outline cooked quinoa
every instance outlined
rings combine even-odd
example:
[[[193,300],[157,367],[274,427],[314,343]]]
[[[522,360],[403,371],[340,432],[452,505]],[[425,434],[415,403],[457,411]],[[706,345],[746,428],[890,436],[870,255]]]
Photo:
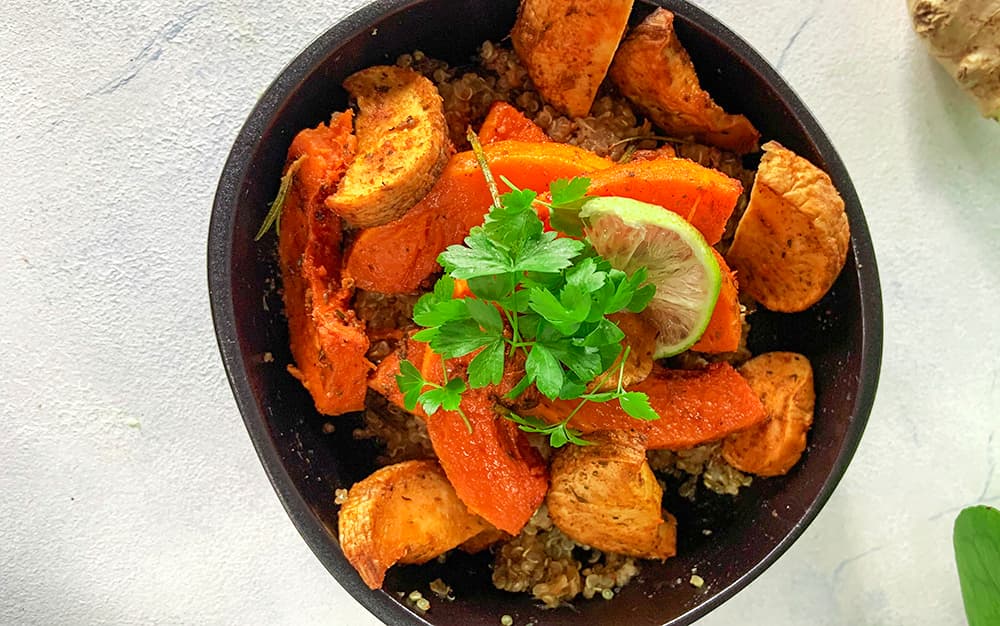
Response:
[[[359,439],[375,438],[384,445],[383,451],[375,460],[380,467],[408,460],[435,458],[424,420],[393,405],[379,394],[369,390],[366,400],[366,408],[364,414],[364,426],[354,431],[354,436]]]
[[[607,591],[615,592],[630,581],[639,571],[635,559],[622,555],[606,554],[574,542],[553,525],[546,508],[543,504],[518,536],[501,545],[495,556],[492,580],[497,588],[513,592],[529,592],[549,608],[557,607],[581,594],[588,599]]]
[[[721,443],[715,442],[679,451],[655,450],[647,452],[647,458],[651,468],[656,472],[679,478],[686,478],[678,490],[679,495],[691,499],[695,497],[699,482],[711,491],[721,494],[736,495],[741,487],[750,486],[752,478],[729,465],[721,455]]]

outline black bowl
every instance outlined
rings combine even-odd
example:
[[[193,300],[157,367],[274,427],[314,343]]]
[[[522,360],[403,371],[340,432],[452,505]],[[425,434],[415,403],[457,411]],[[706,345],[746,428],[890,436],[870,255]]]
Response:
[[[351,438],[357,417],[335,417],[333,434],[323,431],[328,420],[316,413],[306,392],[284,369],[290,358],[280,296],[272,284],[277,272],[272,238],[256,244],[252,238],[276,192],[289,141],[299,129],[314,126],[348,104],[340,82],[354,71],[375,64],[393,62],[398,55],[417,49],[456,63],[468,60],[483,39],[500,40],[508,33],[515,16],[517,0],[383,0],[370,5],[331,28],[304,51],[278,76],[249,116],[226,163],[217,192],[210,227],[208,257],[210,295],[219,345],[236,400],[255,448],[287,512],[318,558],[351,594],[386,623],[497,624],[501,615],[511,614],[517,623],[560,624],[688,624],[728,599],[776,560],[806,528],[832,493],[859,443],[874,398],[881,356],[882,317],[880,288],[870,237],[856,193],[841,160],[813,117],[776,72],[746,43],[709,15],[682,0],[657,1],[677,14],[677,30],[699,70],[701,82],[725,108],[747,114],[766,139],[775,139],[828,171],[845,201],[853,235],[846,266],[830,293],[812,309],[797,315],[754,314],[751,348],[756,352],[777,349],[798,351],[810,357],[816,373],[816,418],[804,458],[786,477],[757,480],[735,498],[702,493],[696,504],[668,497],[667,506],[680,519],[679,555],[663,564],[644,563],[641,575],[611,601],[579,601],[574,610],[542,611],[527,597],[493,590],[485,557],[452,557],[444,564],[392,568],[382,591],[369,591],[343,556],[337,540],[337,508],[333,503],[333,489],[347,487],[372,471],[373,448]],[[457,591],[455,602],[434,601],[431,612],[420,616],[400,602],[397,592],[423,589],[439,575]],[[699,590],[687,583],[694,568],[707,583]],[[653,4],[636,4],[636,22],[653,8]]]

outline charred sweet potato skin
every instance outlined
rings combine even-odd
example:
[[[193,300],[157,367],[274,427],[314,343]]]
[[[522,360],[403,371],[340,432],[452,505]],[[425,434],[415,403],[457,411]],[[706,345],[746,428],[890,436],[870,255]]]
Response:
[[[461,501],[438,463],[432,460],[413,460],[384,467],[352,486],[340,510],[338,523],[339,539],[345,556],[360,574],[364,582],[372,589],[381,588],[387,569],[397,563],[417,564],[426,562],[493,528],[481,518],[471,513]]]
[[[611,79],[623,94],[668,134],[681,137],[692,137],[699,141],[742,154],[756,151],[760,135],[748,119],[742,115],[728,115],[701,87],[693,63],[677,37],[673,27],[674,14],[662,8],[656,10],[632,31],[619,48],[609,72]]]
[[[288,368],[310,393],[318,412],[331,415],[361,410],[364,406],[367,376],[372,366],[365,357],[370,344],[362,326],[348,306],[353,290],[341,280],[342,220],[324,206],[323,201],[336,186],[354,155],[355,144],[350,111],[334,117],[329,125],[323,124],[314,129],[303,130],[295,137],[289,149],[288,163],[300,162],[282,210],[279,234],[279,263],[282,275],[283,299],[289,326],[290,349],[295,363]]]

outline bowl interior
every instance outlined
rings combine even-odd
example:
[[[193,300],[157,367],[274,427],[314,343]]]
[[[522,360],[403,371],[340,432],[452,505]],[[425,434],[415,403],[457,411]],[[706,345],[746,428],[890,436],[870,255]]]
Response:
[[[373,470],[374,445],[352,439],[358,416],[326,418],[317,414],[307,393],[284,369],[291,360],[280,296],[274,238],[255,243],[252,238],[275,194],[288,145],[298,129],[314,126],[348,104],[340,82],[354,71],[373,64],[393,62],[398,55],[418,49],[456,64],[466,63],[482,40],[500,41],[511,30],[517,0],[484,1],[454,0],[385,1],[371,4],[324,34],[290,64],[263,96],[236,141],[219,186],[210,227],[209,254],[210,293],[220,347],[238,405],[265,468],[289,514],[317,556],[349,592],[384,621],[441,624],[495,623],[506,613],[518,623],[561,624],[579,623],[688,624],[748,584],[799,536],[832,492],[858,443],[874,396],[881,350],[881,301],[874,255],[858,199],[844,167],[821,129],[792,91],[749,46],[701,10],[678,0],[657,2],[676,12],[678,33],[697,66],[701,82],[726,109],[747,114],[766,139],[775,139],[827,170],[845,200],[852,229],[852,244],[844,271],[829,294],[809,311],[791,316],[757,312],[752,318],[752,351],[793,350],[808,355],[816,371],[816,418],[804,458],[786,477],[757,480],[734,499],[702,490],[695,504],[668,493],[666,507],[679,518],[678,556],[663,563],[645,563],[638,579],[626,586],[614,601],[579,601],[572,610],[543,611],[525,595],[493,590],[485,556],[453,556],[444,564],[393,568],[382,591],[369,591],[343,557],[336,536],[337,508],[333,503],[333,489],[347,487]],[[431,611],[419,616],[399,601],[397,592],[422,591],[438,576],[455,589],[456,602],[433,601]],[[706,581],[700,590],[687,583],[694,570]],[[636,22],[654,7],[637,3],[634,18]]]

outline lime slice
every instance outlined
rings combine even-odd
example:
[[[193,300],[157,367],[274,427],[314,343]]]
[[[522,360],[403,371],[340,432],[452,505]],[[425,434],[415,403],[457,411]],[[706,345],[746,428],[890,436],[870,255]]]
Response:
[[[648,282],[656,286],[656,293],[643,315],[653,322],[660,331],[654,351],[654,359],[672,356],[690,348],[704,332],[711,318],[721,287],[721,271],[712,250],[699,231],[681,217],[662,207],[622,197],[596,197],[585,202],[580,211],[585,235],[597,252],[613,266],[630,274],[644,266],[648,269]]]

